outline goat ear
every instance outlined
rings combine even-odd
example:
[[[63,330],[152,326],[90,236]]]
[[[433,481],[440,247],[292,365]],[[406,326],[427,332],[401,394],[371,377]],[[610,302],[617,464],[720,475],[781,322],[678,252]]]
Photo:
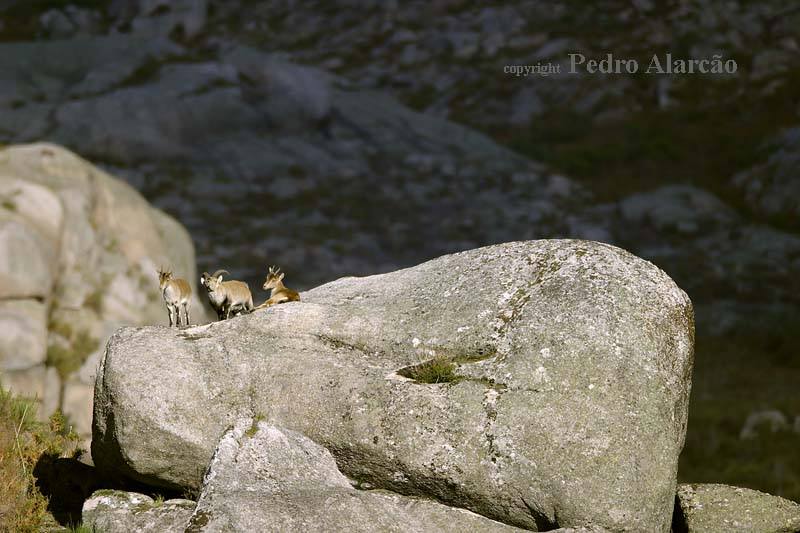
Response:
[[[281,281],[284,277],[284,273],[280,273],[278,276],[278,281]]]
[[[223,276],[221,275],[219,277],[218,275],[218,279],[217,277],[219,283],[222,283]]]
[[[200,283],[204,285],[205,283],[205,276],[201,276],[200,281]]]

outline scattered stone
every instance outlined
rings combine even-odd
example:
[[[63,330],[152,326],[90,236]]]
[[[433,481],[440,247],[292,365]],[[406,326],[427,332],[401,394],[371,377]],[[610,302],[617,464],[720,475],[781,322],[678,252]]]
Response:
[[[90,498],[84,502],[82,514],[82,525],[92,531],[96,530],[105,533],[129,533],[133,531],[145,533],[183,533],[195,506],[194,501],[184,499],[156,500],[143,494],[105,489],[94,492]]]
[[[789,533],[800,531],[800,505],[791,501],[754,490],[718,484],[683,484],[678,487],[674,531],[690,533],[730,533],[734,532]]]

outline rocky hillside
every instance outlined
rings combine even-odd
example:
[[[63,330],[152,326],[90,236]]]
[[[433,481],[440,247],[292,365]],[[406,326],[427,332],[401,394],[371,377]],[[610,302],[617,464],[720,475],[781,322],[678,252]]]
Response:
[[[69,5],[11,0],[0,15],[0,142],[47,140],[62,143],[133,185],[153,204],[179,219],[195,240],[200,270],[222,268],[260,286],[267,264],[281,264],[290,284],[305,289],[340,276],[391,271],[447,253],[499,242],[546,237],[584,237],[616,244],[652,261],[669,273],[694,299],[698,326],[698,357],[693,419],[681,472],[687,481],[721,481],[752,486],[800,499],[798,378],[800,237],[797,163],[800,104],[799,12],[793,2],[778,0],[754,3],[699,0],[661,4],[649,1],[585,3],[516,0],[488,6],[457,0],[414,2],[338,0],[331,2],[181,0],[113,1],[77,0]],[[645,64],[653,54],[734,59],[739,69],[731,76],[564,75],[519,77],[503,72],[506,65],[565,64],[569,52],[578,50],[589,58],[609,53]]]
[[[12,147],[0,150],[0,320],[0,381],[17,393],[36,397],[43,403],[39,413],[46,418],[59,407],[85,437],[91,430],[93,378],[106,340],[122,325],[163,323],[167,318],[158,288],[156,268],[167,265],[191,279],[196,279],[193,245],[185,229],[171,217],[149,205],[133,188],[62,148],[48,143]],[[201,301],[196,298],[193,305],[199,324],[206,317]]]

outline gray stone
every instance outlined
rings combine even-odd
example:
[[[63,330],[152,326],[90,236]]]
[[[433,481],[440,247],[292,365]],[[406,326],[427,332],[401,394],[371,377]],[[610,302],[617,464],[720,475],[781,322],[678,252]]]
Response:
[[[93,408],[92,402],[93,398],[93,384],[85,384],[76,379],[71,379],[64,384],[62,403],[60,407],[63,413],[67,416],[74,426],[76,432],[82,435],[88,434],[91,429]]]
[[[465,510],[446,506],[435,502],[380,491],[356,490],[339,470],[331,452],[298,433],[245,418],[224,435],[217,446],[206,475],[203,489],[187,528],[186,532],[269,531],[441,532],[486,531],[521,531]]]
[[[532,119],[537,116],[542,114],[545,110],[544,104],[537,92],[533,87],[523,87],[513,96],[510,122],[516,126],[525,126],[529,125]]]
[[[320,121],[330,116],[332,103],[331,76],[321,69],[292,64],[276,54],[264,54],[248,47],[238,47],[224,55],[225,62],[235,66],[247,82],[242,86],[243,96],[255,106],[269,122],[284,131],[306,131],[317,128]]]
[[[113,490],[98,490],[84,502],[82,512],[82,525],[93,531],[101,531],[105,533],[129,533],[133,531],[145,533],[183,533],[195,504],[192,500],[178,499],[156,501],[152,498],[143,494]]]
[[[205,28],[207,21],[208,4],[207,0],[139,0],[139,7],[141,16],[132,21],[133,28],[136,33],[166,37],[176,35],[181,38],[192,39],[200,35]]]
[[[47,11],[40,16],[39,23],[41,27],[49,37],[58,39],[68,37],[74,34],[76,30],[76,26],[67,15],[64,11],[56,9],[52,9]]]
[[[16,300],[4,301],[0,300],[0,364],[0,372],[11,370],[23,370],[43,364],[46,358],[47,346],[47,308],[44,303],[34,300]]]
[[[23,219],[54,245],[60,240],[64,215],[61,203],[57,195],[51,190],[43,186],[29,182],[23,178],[0,176],[0,201],[6,211],[12,211]]]
[[[480,45],[480,34],[473,32],[449,32],[446,36],[450,44],[454,56],[461,59],[467,59],[472,57],[478,52]]]
[[[183,49],[167,40],[119,34],[111,36],[95,37],[82,36],[64,40],[4,43],[0,55],[0,106],[14,107],[15,102],[30,104],[40,101],[57,101],[67,96],[75,98],[107,91],[135,78],[137,71],[142,71],[147,64],[180,53]]]
[[[773,149],[766,161],[734,176],[731,183],[743,192],[749,207],[761,216],[778,218],[796,227],[800,227],[800,173],[797,169],[800,165],[800,128],[791,128],[783,133],[772,143]]]
[[[56,257],[55,243],[50,242],[14,214],[9,215],[0,208],[0,299],[13,298],[17,299],[34,298],[44,300],[52,291],[54,280],[54,261]]]
[[[55,368],[48,368],[43,365],[25,369],[26,370],[8,371],[0,372],[0,386],[13,391],[18,395],[37,400],[37,416],[39,420],[45,421],[59,404],[60,381]]]
[[[635,194],[623,200],[620,204],[622,215],[629,222],[637,224],[651,224],[660,231],[670,231],[686,234],[706,233],[713,229],[729,226],[738,219],[735,212],[712,194],[692,186],[678,185],[670,185],[649,192]]]
[[[717,484],[682,484],[677,489],[676,522],[688,533],[730,533],[734,532],[763,533],[793,533],[800,530],[800,505],[789,500],[750,489]]]
[[[162,328],[124,328],[111,338],[96,381],[92,452],[95,463],[102,471],[168,487],[198,487],[220,435],[239,418],[261,414],[267,422],[302,433],[330,450],[343,473],[363,484],[461,506],[507,524],[542,529],[590,524],[613,529],[668,530],[673,504],[678,455],[684,443],[693,349],[693,320],[690,300],[661,270],[617,248],[592,242],[554,240],[510,243],[442,257],[407,270],[363,278],[345,278],[302,294],[301,300],[224,322],[178,331]],[[417,366],[439,356],[452,363],[452,382],[434,383],[414,378]]]

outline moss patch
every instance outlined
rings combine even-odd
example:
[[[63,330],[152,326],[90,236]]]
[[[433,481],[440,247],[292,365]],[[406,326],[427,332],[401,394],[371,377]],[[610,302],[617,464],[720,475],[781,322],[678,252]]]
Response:
[[[88,307],[94,311],[98,314],[101,314],[103,306],[104,292],[102,288],[97,288],[87,296],[83,304]]]
[[[256,434],[258,430],[258,426],[261,421],[265,420],[265,415],[261,414],[256,414],[254,417],[250,427],[244,433],[248,438],[252,438]]]
[[[87,331],[74,332],[68,324],[54,323],[50,325],[50,331],[55,332],[64,338],[66,344],[53,343],[48,346],[45,365],[56,368],[60,377],[63,381],[70,375],[81,367],[86,360],[99,346],[99,341],[91,336]]]

